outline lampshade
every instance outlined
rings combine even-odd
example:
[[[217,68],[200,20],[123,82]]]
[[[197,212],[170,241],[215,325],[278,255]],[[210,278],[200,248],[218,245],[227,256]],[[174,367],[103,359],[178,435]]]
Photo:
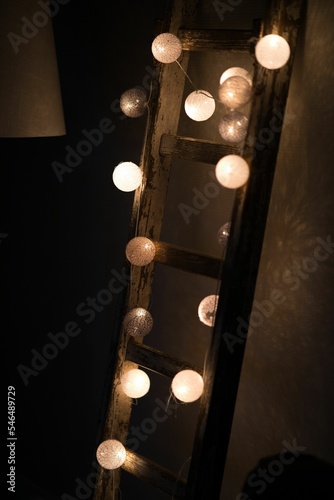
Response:
[[[199,305],[198,310],[198,316],[201,322],[210,327],[214,325],[216,312],[218,303],[219,296],[213,294],[207,296],[203,298]]]
[[[232,189],[236,189],[244,185],[247,181],[249,177],[249,168],[248,164],[241,156],[235,155],[227,155],[220,159],[217,164],[215,170],[215,174],[218,181],[224,187]]]
[[[148,264],[154,259],[155,253],[155,246],[153,242],[148,238],[139,236],[134,238],[127,243],[126,248],[126,256],[130,263],[137,266],[143,266]]]
[[[1,72],[0,83],[0,137],[39,137],[62,136],[66,134],[62,104],[60,85],[54,39],[52,21],[46,2],[40,3],[35,0],[13,0],[1,2],[0,7],[0,31],[3,35],[0,47]]]
[[[270,34],[261,38],[257,43],[255,47],[255,56],[258,62],[264,67],[271,70],[280,68],[286,64],[289,59],[290,55],[290,47],[287,41],[282,37],[278,35],[274,34]]]
[[[131,310],[126,314],[123,320],[123,326],[127,334],[136,337],[142,337],[148,334],[151,330],[153,326],[153,319],[150,312],[143,308],[139,307]]]
[[[230,143],[237,143],[241,142],[246,138],[248,126],[248,118],[243,114],[236,110],[232,110],[224,115],[219,122],[218,127],[219,133],[224,140]]]
[[[228,238],[229,238],[231,222],[226,222],[224,225],[219,228],[218,233],[218,242],[220,246],[225,247],[227,244]]]
[[[244,77],[240,76],[233,76],[228,78],[220,85],[219,90],[219,99],[224,105],[230,109],[236,109],[243,105],[247,104],[250,100],[252,96],[252,87]]]
[[[102,442],[98,447],[96,453],[96,457],[98,462],[102,467],[106,469],[113,470],[119,468],[124,462],[126,458],[126,451],[123,445],[120,441],[113,439],[109,439]]]
[[[125,192],[129,192],[133,191],[139,187],[142,181],[143,173],[139,166],[132,162],[122,162],[116,166],[113,172],[112,177],[114,183],[116,187],[120,190]]]
[[[193,402],[200,398],[203,392],[204,385],[202,376],[194,370],[182,370],[175,375],[172,381],[171,388],[174,395],[177,399],[185,403]]]
[[[178,37],[171,33],[165,32],[167,33],[162,33],[155,38],[152,43],[151,48],[153,56],[160,62],[165,63],[172,63],[178,59],[182,52],[182,44]]]
[[[252,86],[252,77],[250,73],[245,69],[241,67],[233,67],[229,68],[223,72],[220,78],[220,85],[228,78],[229,78],[233,76],[239,76],[245,78],[250,85]]]
[[[147,108],[147,98],[146,93],[142,90],[137,88],[133,88],[126,91],[121,95],[120,100],[120,107],[124,114],[129,117],[134,118],[142,116],[145,112]]]
[[[195,121],[204,121],[210,118],[213,114],[215,110],[215,101],[212,95],[208,92],[204,90],[196,90],[187,96],[184,104],[186,115]]]
[[[140,369],[135,368],[127,371],[121,377],[121,386],[123,390],[126,395],[132,398],[140,398],[147,394],[149,390],[150,386],[150,380],[148,376],[144,371]]]

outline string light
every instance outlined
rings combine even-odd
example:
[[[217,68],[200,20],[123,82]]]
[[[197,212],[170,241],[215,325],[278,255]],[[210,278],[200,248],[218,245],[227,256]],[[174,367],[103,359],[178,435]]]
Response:
[[[212,95],[208,92],[204,90],[196,90],[187,96],[184,105],[185,111],[188,117],[189,117],[195,121],[204,121],[210,118],[213,114],[215,110],[215,101]]]
[[[224,225],[219,228],[218,233],[218,241],[219,245],[225,248],[227,244],[230,233],[231,222],[226,222]]]
[[[201,322],[208,326],[212,327],[214,325],[219,295],[214,295],[209,295],[202,299],[198,307],[198,316]]]
[[[143,266],[148,264],[154,259],[155,253],[155,246],[153,242],[149,239],[145,237],[139,236],[130,240],[126,246],[126,256],[130,263],[137,266]]]
[[[125,115],[132,118],[136,118],[142,116],[145,112],[147,108],[147,97],[146,93],[142,90],[137,88],[133,88],[126,91],[121,95],[120,100],[120,107]]]
[[[240,76],[232,76],[223,81],[219,88],[219,99],[224,105],[230,109],[236,109],[243,105],[247,104],[250,100],[252,96],[252,87],[244,77]]]
[[[232,67],[227,69],[227,70],[223,72],[220,78],[220,85],[228,78],[234,76],[239,76],[245,78],[250,85],[252,86],[252,77],[249,72],[245,69],[241,67]]]
[[[130,192],[136,190],[141,184],[143,175],[142,171],[139,166],[132,162],[122,162],[116,166],[113,172],[112,177],[114,183],[117,188],[122,191],[126,192]]]
[[[171,63],[176,61],[180,56],[182,52],[182,44],[178,37],[172,33],[166,32],[159,35],[153,40],[151,48],[153,56],[160,62],[165,63]]]
[[[274,34],[270,34],[261,38],[257,43],[255,47],[255,56],[258,62],[264,67],[271,70],[278,69],[282,67],[286,64],[290,57],[290,47],[287,41],[281,36]]]
[[[134,337],[142,337],[148,334],[151,330],[153,326],[153,319],[150,313],[146,309],[138,307],[131,310],[125,315],[123,322],[123,326],[126,332],[130,335]]]
[[[248,126],[248,118],[242,113],[236,110],[232,110],[224,115],[220,121],[218,127],[219,133],[224,140],[231,143],[237,143],[241,142],[246,138]]]
[[[178,400],[187,403],[193,402],[200,398],[203,392],[204,384],[202,376],[194,370],[182,370],[175,375],[172,381],[171,388],[174,395]]]
[[[109,439],[102,442],[98,447],[96,453],[96,457],[99,464],[104,468],[109,470],[113,470],[119,468],[124,462],[126,458],[126,451],[123,445],[120,441],[113,439]]]
[[[244,185],[247,181],[250,173],[248,164],[241,156],[235,155],[226,155],[218,161],[215,170],[215,174],[218,181],[221,185],[227,188],[232,189],[236,189]]]
[[[121,377],[121,386],[123,390],[126,395],[132,398],[140,398],[147,394],[149,390],[150,386],[150,380],[148,376],[144,371],[140,369],[135,368],[127,371]]]

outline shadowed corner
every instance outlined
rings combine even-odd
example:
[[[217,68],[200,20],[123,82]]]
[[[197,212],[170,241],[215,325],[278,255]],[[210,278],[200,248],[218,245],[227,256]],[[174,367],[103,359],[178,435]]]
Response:
[[[59,497],[49,491],[46,490],[40,487],[42,486],[36,484],[28,479],[24,477],[20,477],[18,476],[16,480],[16,485],[15,492],[13,496],[17,500],[59,500]]]
[[[249,500],[259,498],[263,500],[334,500],[334,465],[311,454],[302,454],[295,458],[291,452],[290,457],[291,464],[286,459],[286,465],[283,466],[281,459],[281,454],[265,457],[259,460],[257,465],[249,474],[245,480],[242,493],[237,496],[237,500]],[[272,466],[279,462],[282,466],[280,472]]]

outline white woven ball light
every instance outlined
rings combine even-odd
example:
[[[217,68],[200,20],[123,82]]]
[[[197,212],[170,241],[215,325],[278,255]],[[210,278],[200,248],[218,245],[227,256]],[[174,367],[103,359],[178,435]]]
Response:
[[[126,314],[123,320],[123,326],[127,334],[128,334],[134,337],[142,337],[148,334],[151,330],[153,326],[153,319],[151,314],[146,309],[138,307],[131,310]]]
[[[144,371],[140,369],[135,368],[129,370],[122,375],[121,380],[121,386],[123,390],[126,395],[132,398],[138,398],[142,397],[148,393],[150,386],[150,380],[148,376]]]
[[[185,111],[188,117],[189,117],[195,121],[204,121],[210,118],[213,114],[215,110],[215,101],[212,95],[208,92],[204,90],[196,90],[187,96],[184,105]]]
[[[230,143],[237,143],[241,142],[246,138],[248,126],[248,118],[242,113],[236,110],[233,110],[223,115],[218,125],[218,129],[221,136],[224,140]]]
[[[126,91],[121,95],[120,100],[120,107],[125,115],[132,118],[136,118],[142,116],[145,112],[147,108],[147,97],[145,92],[140,89],[134,88]]]
[[[208,326],[212,327],[214,325],[219,296],[212,294],[203,298],[198,307],[198,316],[201,322]]]
[[[286,64],[290,57],[290,47],[287,41],[282,37],[278,35],[274,34],[270,34],[261,38],[257,43],[255,47],[255,56],[258,62],[264,67],[271,70],[278,69],[282,67]]]
[[[252,94],[252,87],[244,77],[240,76],[233,76],[228,78],[220,85],[219,90],[219,99],[224,105],[230,109],[236,109],[243,105],[247,104],[251,100]]]
[[[126,458],[126,451],[123,445],[120,441],[113,439],[109,439],[102,442],[98,447],[96,453],[96,457],[98,462],[102,467],[106,469],[113,470],[119,468],[124,462]]]
[[[139,166],[132,162],[122,162],[116,166],[113,172],[112,177],[114,183],[117,188],[122,191],[126,192],[130,192],[136,190],[141,184],[143,175],[142,171]]]
[[[215,174],[218,181],[221,185],[227,188],[232,189],[236,189],[244,185],[247,181],[250,173],[248,164],[241,156],[237,155],[226,155],[218,161],[215,170]]]
[[[154,259],[155,253],[155,246],[153,242],[148,238],[139,236],[134,238],[130,240],[126,246],[126,256],[130,263],[137,266],[143,266],[148,264]]]
[[[152,43],[151,48],[153,56],[160,62],[165,63],[172,63],[178,59],[182,52],[182,44],[178,37],[171,33],[165,32],[167,33],[162,33],[155,38]]]
[[[202,376],[195,371],[191,370],[182,370],[174,376],[171,386],[172,391],[175,397],[180,401],[187,403],[193,402],[200,398],[203,392],[204,384]]]
[[[223,72],[220,78],[220,85],[228,78],[232,77],[233,76],[239,76],[245,78],[250,85],[252,86],[252,77],[250,73],[245,69],[241,67],[232,67],[227,69],[227,70]]]

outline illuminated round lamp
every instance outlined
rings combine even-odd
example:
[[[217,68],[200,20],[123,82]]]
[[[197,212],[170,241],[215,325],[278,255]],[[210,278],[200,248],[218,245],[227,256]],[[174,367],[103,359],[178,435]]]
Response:
[[[147,394],[149,390],[150,386],[150,380],[148,376],[144,371],[140,369],[134,368],[124,373],[121,377],[121,386],[125,394],[131,398],[140,398]]]
[[[139,166],[132,162],[120,162],[115,168],[112,175],[112,179],[116,187],[120,190],[124,192],[128,192],[136,190],[140,186],[142,182],[143,173]]]
[[[134,118],[142,116],[145,112],[147,108],[147,97],[145,92],[140,89],[134,88],[126,91],[121,95],[120,100],[120,107],[124,114],[129,117]]]
[[[226,247],[230,233],[231,222],[228,222],[219,228],[218,233],[218,242],[220,246],[225,247]]]
[[[213,114],[215,110],[215,101],[212,95],[208,92],[204,90],[197,90],[187,96],[184,106],[187,116],[195,121],[204,121],[210,118]]]
[[[127,334],[128,334],[134,337],[142,337],[148,334],[151,330],[153,326],[153,319],[150,313],[146,309],[138,307],[131,310],[125,315],[123,322],[123,326]]]
[[[151,47],[152,52],[155,59],[162,63],[170,63],[174,62],[178,59],[182,52],[182,44],[178,37],[171,33],[167,32],[159,34],[153,41]]]
[[[219,90],[219,99],[224,105],[230,109],[236,109],[243,105],[247,104],[251,100],[252,94],[252,87],[244,77],[238,76],[233,76],[228,78],[220,85]]]
[[[172,381],[171,387],[173,394],[176,398],[178,400],[182,402],[187,403],[193,402],[200,398],[203,392],[204,384],[203,379],[201,375],[195,371],[191,370],[182,370],[175,375]]]
[[[220,85],[228,78],[232,77],[233,76],[239,76],[245,78],[250,85],[252,86],[253,82],[252,81],[252,77],[249,72],[245,69],[241,67],[232,67],[223,72],[223,73],[220,78]]]
[[[105,469],[113,470],[119,468],[124,462],[126,458],[126,451],[123,445],[119,440],[109,439],[102,442],[98,447],[96,453],[96,457],[99,464]]]
[[[204,298],[200,303],[198,309],[198,316],[201,322],[208,326],[212,327],[214,325],[219,295],[209,295]]]
[[[222,138],[226,141],[230,143],[237,143],[241,142],[245,140],[247,134],[248,124],[248,118],[243,114],[236,110],[232,110],[224,115],[220,121],[218,125],[219,133]]]
[[[261,38],[257,43],[255,47],[255,56],[257,61],[265,68],[273,70],[274,69],[278,69],[282,67],[286,64],[289,59],[290,55],[290,47],[287,41],[282,37],[278,35],[274,34],[270,34]]]
[[[220,159],[217,164],[215,170],[215,174],[217,179],[220,184],[226,188],[232,189],[236,189],[244,185],[247,181],[249,177],[250,172],[248,164],[241,156],[235,155],[227,155]]]
[[[148,238],[139,236],[134,238],[130,240],[126,246],[126,256],[130,263],[137,266],[144,266],[150,263],[154,259],[155,253],[155,246],[153,242]]]

